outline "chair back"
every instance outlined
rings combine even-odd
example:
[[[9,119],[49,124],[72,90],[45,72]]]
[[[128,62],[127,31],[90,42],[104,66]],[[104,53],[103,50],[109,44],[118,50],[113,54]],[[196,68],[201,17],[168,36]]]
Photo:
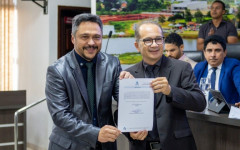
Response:
[[[188,57],[196,62],[199,62],[204,60],[204,56],[202,51],[184,51],[184,54]]]
[[[231,58],[235,58],[239,60],[240,60],[240,44],[227,44],[226,48],[227,52],[227,57]]]

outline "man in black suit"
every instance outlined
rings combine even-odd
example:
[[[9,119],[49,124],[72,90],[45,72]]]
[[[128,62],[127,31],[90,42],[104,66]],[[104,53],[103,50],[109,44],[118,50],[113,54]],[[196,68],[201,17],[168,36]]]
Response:
[[[151,21],[145,21],[137,25],[135,31],[135,37],[136,39],[135,46],[142,56],[143,61],[127,69],[135,78],[154,78],[150,84],[152,87],[155,94],[154,99],[154,119],[152,131],[144,131],[132,132],[127,135],[130,141],[130,149],[133,150],[195,150],[196,148],[195,142],[186,117],[186,110],[198,111],[200,112],[204,110],[206,106],[206,102],[204,96],[198,86],[192,68],[189,63],[165,57],[163,54],[164,40],[162,28],[159,24]]]
[[[127,78],[132,76],[128,73],[124,72],[120,75],[121,69],[120,62],[116,57],[100,52],[102,41],[102,22],[98,16],[89,14],[82,14],[74,17],[72,24],[72,41],[74,45],[74,50],[57,60],[55,63],[48,67],[47,75],[46,88],[45,90],[47,99],[47,103],[50,114],[54,123],[54,126],[50,138],[49,150],[117,150],[115,139],[119,136],[120,132],[114,125],[112,113],[112,97],[117,100],[118,98],[119,87],[118,83],[120,78],[126,77]]]

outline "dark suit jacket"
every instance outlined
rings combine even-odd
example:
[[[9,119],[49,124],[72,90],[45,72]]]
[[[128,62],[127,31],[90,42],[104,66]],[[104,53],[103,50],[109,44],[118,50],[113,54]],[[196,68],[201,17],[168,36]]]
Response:
[[[219,89],[228,103],[233,104],[240,101],[240,61],[236,59],[230,58],[225,58],[223,62],[220,74],[219,81]],[[194,69],[194,72],[197,79],[197,82],[200,83],[201,76],[202,77],[206,77],[208,73],[208,65],[207,61],[204,61],[197,64]]]
[[[204,110],[206,106],[206,101],[204,96],[199,88],[192,70],[190,64],[183,61],[168,58],[163,55],[159,74],[161,75],[158,77],[166,77],[171,87],[171,98],[161,93],[157,93],[157,99],[155,111],[156,113],[157,125],[160,141],[161,146],[163,150],[192,150],[196,149],[195,143],[190,129],[186,115],[186,110],[199,111],[199,112]],[[144,62],[141,62],[127,69],[135,78],[144,78],[144,69],[142,63]],[[134,148],[134,144],[139,143],[130,138],[130,143]]]
[[[90,111],[90,106],[88,98],[87,91],[81,70],[76,58],[73,50],[58,60],[48,68],[47,73],[46,89],[45,90],[48,108],[54,123],[54,127],[50,139],[50,143],[49,149],[54,150],[64,150],[68,149],[73,150],[90,150],[91,147],[95,147],[100,129],[92,125],[92,117]],[[117,58],[100,52],[97,57],[95,81],[97,110],[98,114],[98,122],[100,127],[107,125],[114,125],[112,113],[112,96],[117,100],[119,89],[118,79],[121,69],[120,63]],[[103,150],[116,150],[116,143],[103,143],[102,146]]]

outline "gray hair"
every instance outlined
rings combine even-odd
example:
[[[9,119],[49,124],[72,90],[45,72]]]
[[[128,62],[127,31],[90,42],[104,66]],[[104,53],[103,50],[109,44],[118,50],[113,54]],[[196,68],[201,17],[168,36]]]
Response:
[[[136,23],[135,30],[135,38],[137,42],[139,41],[140,37],[139,29],[142,25],[147,24],[152,24],[157,25],[161,30],[163,35],[163,30],[161,26],[158,22],[151,20],[145,20],[147,21],[142,21],[137,24]]]
[[[101,31],[103,31],[103,27],[102,22],[99,16],[90,14],[88,13],[85,13],[77,15],[73,18],[72,23],[72,35],[76,36],[75,35],[76,33],[80,24],[83,22],[90,22],[97,23],[101,29]]]

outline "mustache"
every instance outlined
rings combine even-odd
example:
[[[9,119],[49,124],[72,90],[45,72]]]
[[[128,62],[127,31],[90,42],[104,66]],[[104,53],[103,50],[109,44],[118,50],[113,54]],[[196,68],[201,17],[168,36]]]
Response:
[[[98,49],[98,46],[86,46],[82,48],[85,49],[90,49],[88,48]]]

